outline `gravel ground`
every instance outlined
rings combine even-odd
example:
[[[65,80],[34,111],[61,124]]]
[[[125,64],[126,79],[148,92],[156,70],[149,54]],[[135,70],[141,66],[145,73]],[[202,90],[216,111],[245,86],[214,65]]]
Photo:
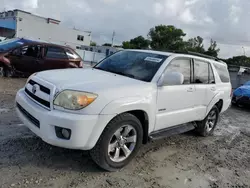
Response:
[[[95,165],[89,156],[87,152],[63,149],[46,144],[27,129],[16,116],[14,105],[15,94],[19,88],[23,87],[25,83],[25,79],[0,79],[0,187],[29,187],[33,188],[40,187],[129,187],[175,188],[186,187],[192,188],[201,187],[210,187],[214,188],[219,187],[250,187],[250,123],[249,118],[250,110],[232,108],[222,115],[217,128],[213,136],[205,138],[197,136],[192,132],[174,136],[148,144],[142,147],[138,156],[124,169],[118,172],[112,173],[104,172]]]

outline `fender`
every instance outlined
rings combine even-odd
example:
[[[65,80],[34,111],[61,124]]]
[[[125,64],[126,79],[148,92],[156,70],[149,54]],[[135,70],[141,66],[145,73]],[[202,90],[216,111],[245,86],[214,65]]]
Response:
[[[149,128],[149,132],[151,132],[154,130],[155,120],[156,99],[152,96],[146,97],[136,96],[132,96],[134,97],[128,97],[116,99],[117,100],[112,101],[104,107],[100,114],[103,115],[108,115],[113,114],[117,115],[126,112],[136,110],[141,110],[148,114]]]
[[[224,95],[224,91],[219,91],[213,98],[210,102],[208,106],[207,107],[206,113],[205,117],[206,117],[215,104],[219,102],[220,99],[223,99],[223,97],[220,97]],[[224,104],[224,101],[223,102]]]

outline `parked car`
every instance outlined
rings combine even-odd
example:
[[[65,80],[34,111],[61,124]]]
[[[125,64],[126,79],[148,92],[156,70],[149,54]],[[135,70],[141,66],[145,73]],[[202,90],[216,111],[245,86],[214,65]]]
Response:
[[[236,89],[233,93],[232,104],[236,105],[240,107],[246,106],[250,106],[250,81],[247,82],[242,86]]]
[[[35,41],[30,40],[21,38],[22,39],[17,38],[13,39],[10,39],[0,42],[0,66],[2,69],[2,75],[8,77],[12,76],[19,73],[27,75],[31,74],[35,72],[52,69],[75,68],[82,67],[83,65],[81,57],[72,49],[68,47],[47,43]]]
[[[53,145],[65,148],[85,150],[89,150],[94,161],[101,167],[109,171],[115,171],[121,169],[134,158],[142,144],[146,144],[150,140],[159,139],[174,134],[181,133],[195,129],[201,136],[208,136],[213,133],[218,121],[219,114],[227,110],[231,103],[231,85],[226,63],[206,57],[201,57],[196,55],[140,50],[124,50],[111,55],[92,68],[86,69],[75,69],[46,71],[34,74],[28,79],[26,86],[17,92],[16,101],[18,115],[27,127],[46,142]]]

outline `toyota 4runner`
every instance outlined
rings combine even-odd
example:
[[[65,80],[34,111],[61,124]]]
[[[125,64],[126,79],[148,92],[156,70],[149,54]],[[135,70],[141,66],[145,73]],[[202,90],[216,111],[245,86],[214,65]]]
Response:
[[[18,91],[16,98],[16,103],[18,115],[28,128],[46,142],[52,145],[71,149],[90,150],[90,154],[95,162],[101,167],[109,171],[115,171],[124,167],[135,156],[142,144],[146,144],[150,140],[158,139],[174,134],[186,132],[195,129],[201,136],[208,136],[213,133],[218,121],[219,114],[227,110],[231,103],[231,85],[226,64],[220,60],[197,54],[185,53],[173,53],[139,50],[124,50],[111,55],[92,68],[84,69],[53,70],[36,73],[30,76],[24,88]]]

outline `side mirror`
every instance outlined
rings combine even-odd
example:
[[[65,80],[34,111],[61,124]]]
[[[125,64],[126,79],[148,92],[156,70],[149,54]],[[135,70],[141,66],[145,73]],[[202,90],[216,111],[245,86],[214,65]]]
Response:
[[[176,72],[170,72],[163,74],[160,79],[158,83],[158,86],[165,86],[178,85],[182,85],[184,82],[184,75],[182,73]]]

